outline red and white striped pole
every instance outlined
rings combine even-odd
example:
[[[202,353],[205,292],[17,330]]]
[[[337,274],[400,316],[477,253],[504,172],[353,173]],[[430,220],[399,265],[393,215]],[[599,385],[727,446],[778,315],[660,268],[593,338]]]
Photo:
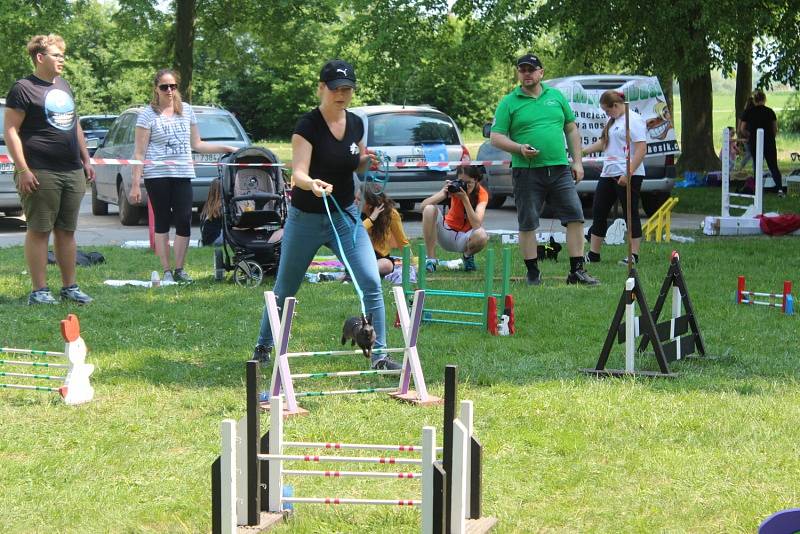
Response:
[[[736,300],[737,304],[742,304],[743,294],[745,290],[745,276],[738,276],[738,284],[736,296]]]

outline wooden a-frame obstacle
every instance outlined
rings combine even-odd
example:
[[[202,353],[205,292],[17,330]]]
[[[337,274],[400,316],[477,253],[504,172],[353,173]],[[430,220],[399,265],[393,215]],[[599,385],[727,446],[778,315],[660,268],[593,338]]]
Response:
[[[415,291],[411,313],[409,314],[402,287],[395,286],[393,290],[405,346],[398,348],[373,349],[377,352],[392,353],[403,353],[403,361],[402,368],[398,370],[365,370],[334,372],[302,373],[292,374],[288,358],[309,357],[324,357],[361,354],[362,350],[346,350],[303,352],[287,352],[296,302],[294,297],[286,297],[280,321],[275,293],[269,291],[265,292],[266,305],[275,344],[276,354],[272,375],[269,398],[279,395],[284,395],[284,415],[303,415],[309,413],[298,405],[296,399],[300,397],[318,397],[336,395],[387,392],[398,400],[421,405],[434,405],[442,403],[442,399],[429,395],[427,389],[417,349],[417,342],[424,306],[425,292],[421,290]],[[373,387],[362,389],[295,392],[294,380],[362,376],[366,375],[401,375],[397,387]],[[416,391],[410,389],[412,377]]]
[[[595,369],[581,369],[582,372],[602,376],[628,376],[633,375],[663,377],[676,377],[670,370],[668,362],[681,360],[696,354],[706,356],[705,345],[697,321],[695,312],[683,276],[678,253],[673,251],[669,269],[652,312],[647,305],[644,292],[635,269],[631,270],[615,313]],[[660,371],[636,371],[635,366],[635,355],[645,351],[650,342]],[[607,369],[606,365],[612,350],[615,336],[618,343],[625,343],[625,369]],[[670,319],[660,323],[657,322],[671,289],[672,298],[672,311]],[[634,308],[638,302],[640,315],[636,317]],[[641,337],[638,348],[635,347],[637,337]],[[686,312],[681,316],[681,307]]]

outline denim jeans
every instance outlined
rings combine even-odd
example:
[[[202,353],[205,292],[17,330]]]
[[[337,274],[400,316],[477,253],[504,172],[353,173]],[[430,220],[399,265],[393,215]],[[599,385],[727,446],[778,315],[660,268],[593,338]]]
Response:
[[[281,244],[281,253],[274,291],[280,311],[285,299],[296,294],[304,278],[305,273],[315,254],[322,245],[327,245],[344,264],[339,247],[327,214],[308,213],[290,206]],[[363,291],[366,314],[372,313],[376,337],[375,348],[386,347],[385,311],[380,277],[374,252],[369,236],[360,220],[358,207],[354,204],[344,210],[354,218],[343,216],[331,205],[331,214],[354,279]],[[258,344],[271,348],[274,344],[266,306],[262,314]],[[352,305],[353,312],[360,312],[360,306],[355,300]],[[355,244],[353,238],[353,224],[357,226]],[[378,359],[383,355],[373,353],[373,360]]]

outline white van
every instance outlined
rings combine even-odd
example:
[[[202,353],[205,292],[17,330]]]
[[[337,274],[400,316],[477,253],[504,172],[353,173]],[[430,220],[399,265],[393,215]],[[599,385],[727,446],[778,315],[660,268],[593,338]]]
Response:
[[[586,146],[596,141],[607,119],[599,106],[599,97],[605,90],[614,89],[624,92],[633,109],[645,118],[648,134],[648,151],[645,161],[646,177],[642,184],[641,207],[647,215],[651,215],[670,197],[676,175],[675,158],[679,151],[670,111],[658,81],[655,77],[621,75],[579,75],[543,81],[548,85],[560,89],[569,102],[581,132],[582,144]],[[500,207],[512,193],[510,165],[487,167],[487,176],[484,182],[491,194],[490,207]],[[585,178],[576,186],[585,205],[590,205],[602,167],[602,162],[584,161]],[[511,160],[511,155],[485,141],[479,149],[476,160]],[[491,124],[486,124],[483,131],[484,137],[489,137]]]

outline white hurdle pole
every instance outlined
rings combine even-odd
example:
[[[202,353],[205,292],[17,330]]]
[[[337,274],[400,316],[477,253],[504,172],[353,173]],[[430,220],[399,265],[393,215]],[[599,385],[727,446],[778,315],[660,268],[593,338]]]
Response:
[[[730,162],[730,144],[731,142],[729,129],[727,127],[723,129],[722,150],[722,178],[721,191],[722,195],[721,204],[721,214],[724,218],[730,216],[730,172],[729,168]]]
[[[236,456],[235,452],[236,434],[236,422],[230,419],[226,419],[221,422],[220,430],[221,440],[220,471],[221,475],[221,522],[223,534],[235,534],[237,530],[236,497]]]
[[[755,212],[751,214],[752,218],[763,213],[763,160],[764,130],[759,128],[756,133],[756,153],[755,176],[755,199],[754,208]]]
[[[470,439],[473,434],[473,418],[474,408],[472,400],[465,400],[461,402],[459,419],[465,427],[467,433],[466,464],[464,475],[466,482],[465,516],[464,517],[468,519],[470,517],[471,493],[472,448]]]
[[[637,319],[635,316],[634,301],[632,299],[626,304],[625,317],[626,338],[625,341],[625,371],[632,374],[635,370],[635,351],[636,323]],[[628,293],[632,292],[635,286],[635,278],[628,278],[625,284],[625,288]]]
[[[423,428],[423,462],[422,471],[423,475],[422,486],[422,512],[421,525],[423,534],[433,534],[434,530],[433,520],[434,510],[434,464],[436,461],[436,432],[435,427],[427,426]]]
[[[268,469],[269,484],[268,493],[268,508],[270,512],[279,513],[282,511],[282,506],[283,488],[282,481],[283,469],[281,457],[282,453],[283,431],[283,398],[279,395],[271,396],[270,406],[269,454],[278,456],[278,458],[269,460]]]
[[[453,423],[453,444],[452,473],[447,473],[447,477],[452,477],[452,495],[447,496],[451,502],[451,521],[450,528],[452,533],[461,534],[465,533],[467,502],[467,452],[469,445],[469,435],[466,428],[457,418]]]

